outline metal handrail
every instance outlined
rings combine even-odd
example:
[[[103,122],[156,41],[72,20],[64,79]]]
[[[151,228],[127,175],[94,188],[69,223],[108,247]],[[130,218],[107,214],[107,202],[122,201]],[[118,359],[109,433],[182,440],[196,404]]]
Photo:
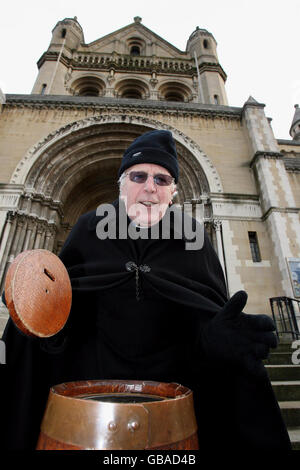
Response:
[[[274,297],[269,299],[272,313],[273,320],[275,324],[276,332],[278,339],[281,334],[288,334],[292,336],[292,339],[300,338],[300,300],[298,299],[287,297],[281,296],[283,297]]]

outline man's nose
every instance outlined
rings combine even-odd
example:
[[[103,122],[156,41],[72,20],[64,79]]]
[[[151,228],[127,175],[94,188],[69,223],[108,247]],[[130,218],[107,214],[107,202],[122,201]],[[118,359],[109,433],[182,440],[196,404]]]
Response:
[[[144,189],[150,192],[155,192],[157,190],[156,185],[154,181],[154,177],[152,175],[148,175],[148,177],[145,183],[145,187]]]

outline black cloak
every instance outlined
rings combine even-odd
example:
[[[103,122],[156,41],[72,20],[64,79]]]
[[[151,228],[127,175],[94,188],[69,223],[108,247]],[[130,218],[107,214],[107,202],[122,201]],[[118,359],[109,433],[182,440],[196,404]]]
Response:
[[[31,339],[21,334],[10,319],[7,324],[3,338],[6,344],[6,367],[2,369],[5,388],[1,385],[4,396],[1,401],[1,420],[5,433],[1,443],[5,449],[34,449],[38,438],[40,426],[50,387],[63,382],[79,380],[108,379],[149,380],[180,383],[194,390],[194,397],[200,449],[207,451],[224,450],[234,452],[236,448],[250,450],[290,450],[290,440],[267,375],[257,378],[238,368],[213,363],[205,356],[197,339],[201,330],[227,301],[226,287],[220,262],[205,232],[203,248],[196,250],[186,250],[184,234],[179,239],[173,226],[171,240],[159,239],[99,239],[96,234],[97,223],[102,219],[93,211],[79,217],[59,255],[67,268],[71,279],[73,294],[72,308],[67,324],[61,332],[49,339]],[[120,202],[116,201],[113,206],[118,210]],[[118,216],[115,221],[118,234]]]

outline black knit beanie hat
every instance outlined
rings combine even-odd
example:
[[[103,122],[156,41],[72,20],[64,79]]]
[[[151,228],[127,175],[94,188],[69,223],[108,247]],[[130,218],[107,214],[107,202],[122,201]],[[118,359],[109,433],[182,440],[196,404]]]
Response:
[[[120,168],[118,174],[119,178],[123,172],[130,167],[137,164],[147,163],[151,163],[159,165],[167,169],[173,177],[177,184],[179,172],[176,148],[174,139],[170,131],[162,130],[155,130],[143,134],[135,139],[132,144],[128,147],[123,156]]]

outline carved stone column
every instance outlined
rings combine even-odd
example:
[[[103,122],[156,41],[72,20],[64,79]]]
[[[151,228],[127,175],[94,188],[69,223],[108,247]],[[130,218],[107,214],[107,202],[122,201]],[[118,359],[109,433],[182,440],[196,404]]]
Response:
[[[57,227],[53,224],[48,224],[47,231],[46,229],[44,244],[43,248],[50,251],[53,251],[55,239],[57,231]]]
[[[33,249],[47,249],[52,252],[54,246],[57,229],[56,224],[60,225],[61,211],[60,205],[39,197],[28,197],[25,193],[22,197],[21,209],[10,211],[7,212],[6,220],[4,225],[1,250],[2,256],[0,260],[0,288],[2,293],[7,270],[10,264],[20,252]]]
[[[222,236],[222,221],[219,219],[214,219],[213,222],[213,226],[215,230],[217,243],[217,247],[219,259],[220,262],[224,273],[224,277],[226,275],[225,264],[224,253],[223,249]]]

